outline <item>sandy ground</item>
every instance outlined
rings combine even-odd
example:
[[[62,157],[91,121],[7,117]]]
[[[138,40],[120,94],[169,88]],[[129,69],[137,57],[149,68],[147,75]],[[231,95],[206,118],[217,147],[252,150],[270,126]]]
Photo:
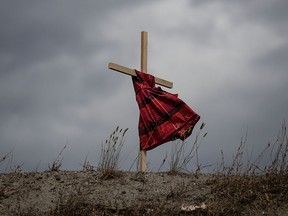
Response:
[[[0,174],[0,216],[13,215],[71,215],[71,211],[76,215],[214,215],[209,213],[209,208],[215,200],[211,191],[211,181],[212,175],[204,174],[191,174],[173,175],[166,173],[152,173],[120,172],[120,176],[110,179],[101,179],[102,174],[97,171],[56,171],[52,172],[32,173],[20,173]],[[258,214],[252,215],[288,215],[287,209],[281,209],[277,212],[268,213],[261,210]],[[81,214],[75,213],[84,208],[89,209],[89,213],[83,214],[88,211],[82,210]]]
[[[181,209],[182,204],[186,206],[193,205],[200,205],[209,198],[209,188],[206,183],[208,176],[202,175],[196,177],[195,175],[170,175],[166,173],[149,173],[123,172],[120,177],[109,179],[101,179],[101,173],[94,171],[79,172],[65,171],[57,172],[31,173],[22,173],[0,174],[0,215],[10,215],[14,212],[29,212],[29,209],[33,209],[43,213],[51,211],[61,202],[65,202],[72,197],[79,200],[83,200],[101,208],[114,209],[130,209],[136,206],[143,205],[147,206],[156,204],[163,205],[169,205],[169,208]]]

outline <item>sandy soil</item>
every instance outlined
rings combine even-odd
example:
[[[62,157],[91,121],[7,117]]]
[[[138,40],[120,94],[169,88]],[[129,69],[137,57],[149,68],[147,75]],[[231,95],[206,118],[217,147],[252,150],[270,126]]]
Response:
[[[214,215],[209,213],[209,207],[213,201],[213,196],[211,192],[211,181],[212,175],[202,174],[197,175],[193,174],[171,175],[167,173],[151,173],[121,172],[119,176],[111,179],[101,179],[101,172],[93,171],[59,171],[57,172],[29,173],[20,173],[0,174],[0,215],[71,215],[71,211],[77,212],[82,209],[82,213],[77,215]],[[276,215],[288,215],[282,211]],[[259,215],[270,215],[261,211]],[[89,213],[83,210],[84,208],[89,209]]]
[[[0,215],[9,215],[14,212],[29,212],[29,209],[33,209],[39,212],[48,212],[54,209],[61,202],[67,201],[71,197],[88,202],[103,209],[106,208],[112,210],[130,209],[134,207],[139,207],[140,204],[145,206],[154,205],[157,203],[161,206],[166,205],[180,210],[182,205],[199,205],[204,202],[209,198],[209,187],[206,183],[208,176],[203,175],[199,176],[191,175],[170,175],[166,173],[150,173],[122,172],[120,177],[105,180],[100,178],[102,173],[93,171],[81,172],[62,171],[58,172],[0,174]]]

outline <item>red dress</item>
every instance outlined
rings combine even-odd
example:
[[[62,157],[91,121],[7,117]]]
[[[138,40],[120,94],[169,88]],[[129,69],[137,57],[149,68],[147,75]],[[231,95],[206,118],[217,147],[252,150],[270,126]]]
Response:
[[[140,150],[150,150],[166,142],[178,139],[183,140],[189,136],[190,136],[194,127],[201,117],[194,112],[191,108],[178,98],[178,94],[172,94],[163,90],[159,87],[155,87],[155,81],[154,76],[135,70],[137,76],[132,78],[137,101],[140,111],[140,115],[138,127],[140,140]]]

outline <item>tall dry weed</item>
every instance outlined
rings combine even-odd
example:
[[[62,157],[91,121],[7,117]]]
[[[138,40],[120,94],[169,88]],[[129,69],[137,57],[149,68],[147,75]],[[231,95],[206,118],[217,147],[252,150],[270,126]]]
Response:
[[[119,159],[120,153],[126,139],[126,133],[128,129],[129,128],[123,129],[122,127],[120,130],[118,125],[116,128],[105,142],[104,145],[102,142],[101,154],[100,156],[98,168],[102,173],[103,178],[108,178],[113,177],[116,173],[117,168],[118,170]]]
[[[51,164],[48,164],[49,171],[59,171],[61,166],[62,166],[63,156],[62,156],[64,151],[67,147],[68,143],[68,141],[67,141],[63,148],[60,151],[57,156]]]
[[[199,163],[198,150],[204,138],[205,138],[207,134],[205,132],[203,136],[203,130],[205,126],[205,123],[202,123],[199,130],[196,134],[195,140],[192,144],[188,143],[184,140],[185,141],[179,141],[174,145],[172,147],[169,164],[170,166],[169,173],[174,174],[181,172],[190,172],[192,171],[190,167],[191,163],[192,160],[195,159],[196,171],[199,171],[201,167],[201,164]],[[163,160],[165,163],[166,158]],[[164,164],[162,163],[161,167]]]

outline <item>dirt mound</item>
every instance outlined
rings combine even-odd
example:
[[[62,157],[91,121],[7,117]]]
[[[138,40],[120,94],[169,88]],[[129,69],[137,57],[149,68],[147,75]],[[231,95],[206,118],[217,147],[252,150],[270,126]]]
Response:
[[[248,186],[249,184],[253,186],[253,180],[247,179],[243,182],[244,176],[234,177],[234,181],[231,176],[220,176],[209,174],[185,174],[153,173],[121,172],[109,179],[103,179],[101,172],[93,171],[60,171],[56,172],[30,173],[20,173],[0,174],[0,215],[248,215],[252,213],[255,215],[287,215],[288,206],[286,196],[288,193],[287,184],[275,187],[280,191],[266,190],[261,190],[261,183],[265,188],[269,182],[259,181],[259,187],[254,190]],[[247,193],[243,194],[243,189],[244,185],[241,182],[247,185]],[[238,199],[241,194],[247,198],[245,203],[245,199]],[[240,188],[237,193],[237,184]]]

